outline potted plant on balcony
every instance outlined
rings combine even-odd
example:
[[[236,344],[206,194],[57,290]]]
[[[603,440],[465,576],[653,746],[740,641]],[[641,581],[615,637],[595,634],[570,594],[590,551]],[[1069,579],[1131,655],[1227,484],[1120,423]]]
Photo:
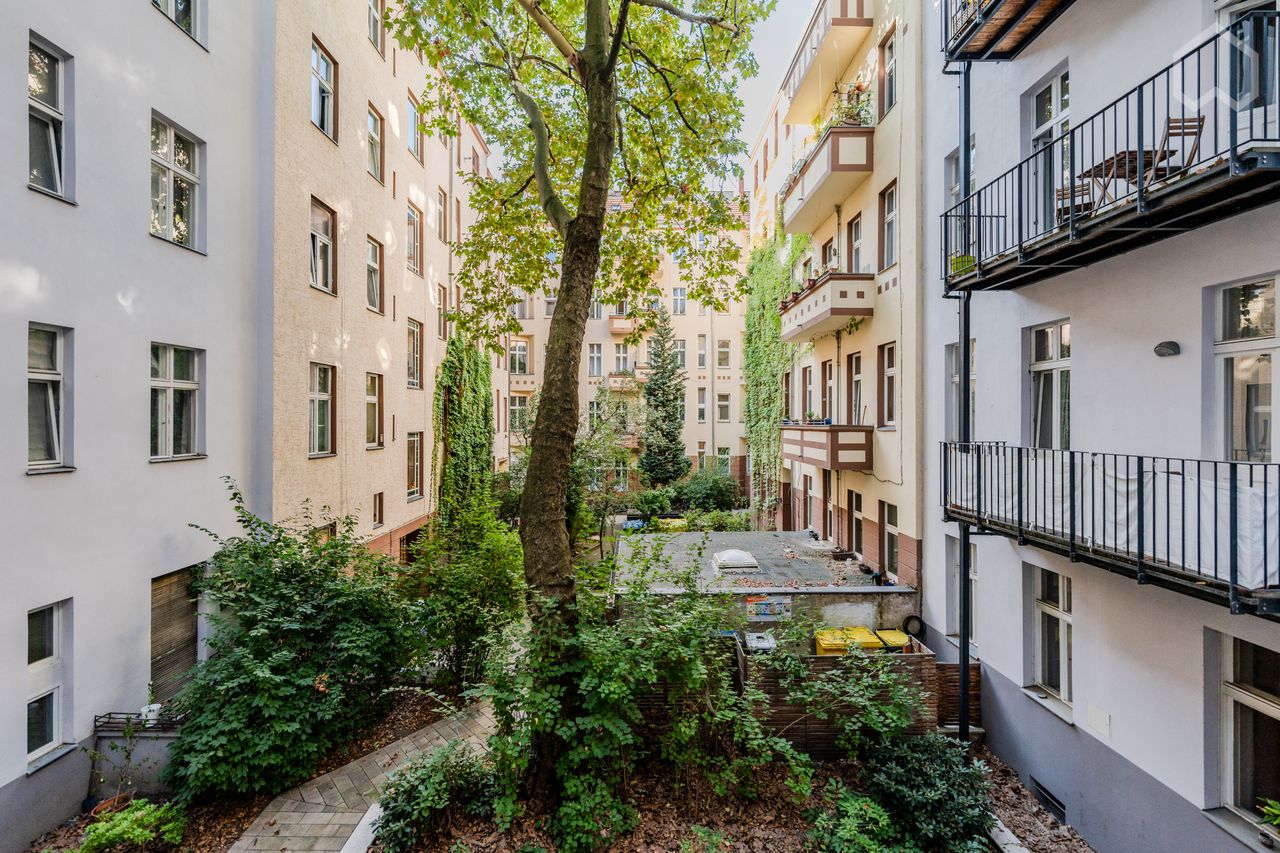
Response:
[[[967,254],[962,255],[957,255],[950,258],[950,275],[953,277],[967,274],[975,268],[976,264],[974,256]]]
[[[815,425],[821,423],[816,413],[810,410],[805,412],[804,419],[806,425]]]

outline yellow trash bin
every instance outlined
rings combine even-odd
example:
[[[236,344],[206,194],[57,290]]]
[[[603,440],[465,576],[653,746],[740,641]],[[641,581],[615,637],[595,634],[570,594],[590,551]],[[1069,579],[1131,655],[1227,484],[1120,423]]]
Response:
[[[875,632],[882,642],[887,651],[898,652],[902,652],[910,648],[911,637],[901,630],[887,629],[878,629]]]
[[[834,628],[817,630],[815,640],[817,655],[842,655],[848,653],[849,639],[844,629]]]
[[[874,631],[864,626],[857,626],[845,629],[849,645],[855,645],[865,651],[875,651],[883,648],[884,644]]]

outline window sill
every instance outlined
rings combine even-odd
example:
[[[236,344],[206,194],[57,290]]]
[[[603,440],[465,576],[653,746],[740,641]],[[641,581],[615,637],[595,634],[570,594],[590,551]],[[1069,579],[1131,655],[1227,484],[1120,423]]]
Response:
[[[945,637],[946,641],[956,648],[960,649],[960,643],[957,635],[947,634]],[[969,645],[971,659],[975,661],[979,659],[978,654],[978,647],[971,639]]]
[[[367,444],[365,449],[368,451],[374,451],[386,449],[384,444],[379,444],[373,445]]]
[[[1022,688],[1025,695],[1034,702],[1040,705],[1068,725],[1074,727],[1072,706],[1053,696],[1046,691],[1035,686]]]
[[[423,500],[425,496],[421,494],[416,495],[407,497],[406,503],[412,503]]]
[[[385,188],[385,184],[384,180],[380,177],[366,170],[367,174],[377,182],[381,186]]]
[[[1220,807],[1206,810],[1203,813],[1207,819],[1246,848],[1255,851],[1266,851],[1275,850],[1280,844],[1280,839],[1274,839],[1272,846],[1264,844],[1262,838],[1265,832],[1268,838],[1275,837],[1229,808]]]
[[[30,776],[53,763],[62,757],[77,750],[77,744],[61,744],[48,752],[29,762],[25,772],[25,776]]]
[[[28,189],[39,194],[64,203],[74,207],[79,207],[77,202],[63,195],[29,183]]]
[[[77,469],[73,466],[58,465],[38,468],[28,468],[26,472],[27,476],[34,476],[50,474],[58,474],[74,472]]]
[[[198,255],[203,257],[207,257],[208,253],[201,249],[185,245],[165,237],[150,232],[151,237],[172,246]]]
[[[311,125],[327,139],[337,147],[338,145],[338,141],[336,137],[336,133],[332,135],[313,121]]]
[[[890,425],[882,425],[877,427],[876,430],[879,432],[896,432],[897,428],[895,423]]]
[[[336,288],[332,290],[328,290],[320,287],[313,283],[312,282],[309,286],[311,290],[336,298]]]
[[[419,391],[423,389],[421,383],[415,384],[409,383],[405,386],[408,390]]]
[[[329,452],[325,453],[318,453],[308,454],[308,459],[320,459],[333,458],[338,455],[334,452]]]
[[[181,32],[186,36],[206,53],[210,52],[206,45],[194,34],[185,29],[161,9],[153,4],[153,8]]]
[[[206,453],[200,453],[178,456],[150,458],[149,462],[153,464],[157,464],[177,462],[183,462],[195,460],[200,460],[208,458]]]

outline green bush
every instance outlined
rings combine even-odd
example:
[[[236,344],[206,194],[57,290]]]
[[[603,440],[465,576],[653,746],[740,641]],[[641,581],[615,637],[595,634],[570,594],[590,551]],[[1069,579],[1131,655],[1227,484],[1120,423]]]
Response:
[[[899,844],[897,831],[888,812],[871,798],[855,793],[837,780],[830,780],[824,795],[825,809],[810,817],[815,822],[807,837],[809,848],[820,853],[918,853],[919,849],[909,844]]]
[[[672,490],[660,488],[637,493],[634,499],[634,508],[645,521],[650,521],[657,516],[671,512],[672,503]]]
[[[687,530],[701,532],[705,531],[722,532],[728,531],[737,532],[748,531],[752,529],[751,522],[748,513],[717,510],[706,512],[691,510],[686,513],[686,522]]]
[[[175,846],[182,841],[185,825],[185,815],[181,807],[174,803],[154,804],[145,799],[136,799],[122,809],[99,817],[87,826],[79,853],[98,853],[122,846],[139,847],[159,841]]]
[[[889,809],[902,832],[925,849],[957,853],[984,850],[984,837],[992,826],[990,785],[987,779],[985,765],[979,761],[970,763],[961,744],[936,732],[920,736],[888,738],[870,752],[868,787]]]
[[[690,509],[708,512],[716,510],[727,511],[734,509],[738,504],[740,497],[740,491],[736,480],[726,474],[710,469],[704,469],[693,474],[682,485],[681,495],[686,506]]]
[[[474,815],[486,815],[491,812],[494,789],[493,770],[465,743],[455,739],[438,749],[417,756],[392,774],[381,794],[380,803],[382,812],[374,825],[376,837],[387,853],[409,853],[420,848],[429,833],[439,830],[445,823],[451,810],[462,810]]]
[[[298,534],[249,514],[237,489],[232,485],[232,500],[243,534],[226,540],[213,536],[220,546],[205,574],[192,585],[211,603],[210,655],[177,699],[176,709],[187,716],[171,750],[164,777],[184,801],[201,794],[277,793],[309,777],[323,753],[369,723],[384,700],[384,692],[409,664],[418,648],[413,605],[398,589],[396,563],[370,551],[354,532],[354,520],[348,519]]]
[[[414,593],[422,598],[423,629],[427,648],[451,683],[461,685],[473,684],[482,674],[486,637],[522,614],[524,594],[522,547],[518,536],[509,526],[486,513],[457,527],[447,541],[437,538],[427,539],[417,551],[407,579]]]

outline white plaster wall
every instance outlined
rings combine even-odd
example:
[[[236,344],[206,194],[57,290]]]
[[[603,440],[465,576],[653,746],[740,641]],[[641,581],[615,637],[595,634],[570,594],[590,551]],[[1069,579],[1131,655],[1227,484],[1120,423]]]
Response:
[[[90,734],[93,714],[139,708],[147,699],[151,578],[202,561],[214,551],[209,537],[187,526],[194,522],[230,534],[233,522],[221,476],[234,475],[254,498],[262,494],[251,464],[252,438],[271,418],[258,395],[257,345],[262,321],[256,294],[266,275],[259,262],[271,228],[259,192],[272,181],[269,165],[260,155],[270,132],[270,113],[263,111],[262,80],[271,80],[272,5],[235,0],[211,5],[202,27],[206,50],[148,3],[11,3],[0,7],[0,112],[0,198],[0,471],[0,526],[8,543],[0,560],[0,685],[0,786],[25,772],[26,611],[71,598],[74,612],[63,740],[79,740]],[[75,206],[26,189],[25,66],[29,30],[73,56]],[[27,324],[34,321],[73,328],[74,359],[70,391],[75,472],[27,476],[24,380]],[[204,140],[205,255],[149,235],[149,128],[153,108]],[[149,346],[154,340],[206,350],[204,393],[205,459],[155,464],[149,462]]]

